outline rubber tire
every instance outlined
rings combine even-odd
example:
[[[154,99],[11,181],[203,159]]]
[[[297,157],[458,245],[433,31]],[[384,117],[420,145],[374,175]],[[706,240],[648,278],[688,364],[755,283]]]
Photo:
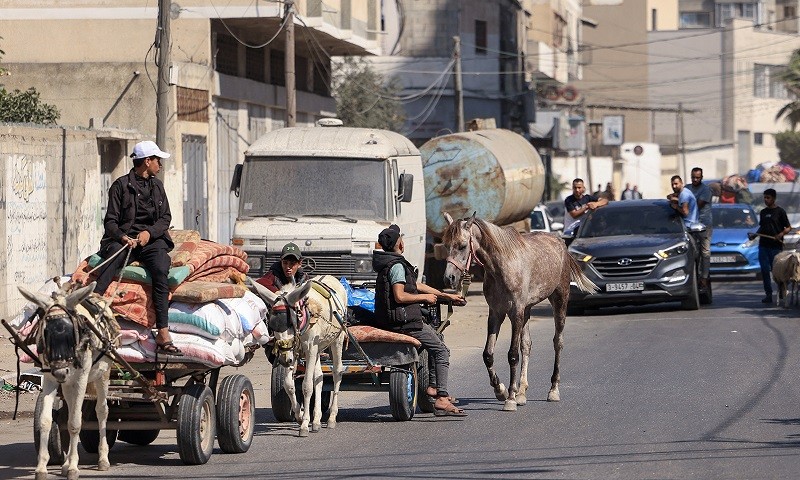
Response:
[[[699,295],[699,300],[701,305],[707,305],[712,304],[713,300],[713,291],[712,282],[710,278],[708,280],[708,284],[707,288],[705,292]]]
[[[697,276],[696,272],[693,272],[691,278],[691,292],[688,297],[687,297],[681,301],[681,307],[685,310],[698,310],[700,303],[698,289],[698,283]]]
[[[160,434],[160,430],[156,429],[152,430],[127,430],[119,431],[118,436],[118,440],[131,444],[141,446],[145,446],[150,444],[156,440]]]
[[[291,400],[284,387],[284,379],[287,374],[287,368],[279,364],[274,364],[272,368],[271,379],[271,403],[273,415],[278,422],[290,422],[294,420],[291,405]]]
[[[243,453],[248,451],[251,446],[254,432],[255,412],[255,405],[254,390],[251,382],[246,376],[239,374],[224,377],[217,391],[217,438],[220,449],[226,453]],[[242,412],[241,402],[246,395],[249,404],[248,411],[244,413],[249,416],[248,429],[242,433],[240,423],[240,416]]]
[[[52,420],[48,442],[48,449],[50,457],[48,465],[61,465],[64,463],[66,451],[69,445],[69,434],[67,430],[61,431],[58,425],[58,421],[59,415],[68,415],[67,407],[60,398],[56,397],[53,406],[59,408],[53,408]],[[39,427],[39,419],[41,415],[44,394],[40,391],[36,401],[33,420],[33,428],[34,448],[38,459],[38,450],[41,433]]]
[[[410,371],[410,374],[405,372],[395,370],[389,371],[389,404],[393,418],[398,421],[407,421],[412,419],[414,415],[417,403],[418,393],[418,382],[416,365],[412,364],[399,367]]]
[[[213,453],[214,443],[216,436],[216,412],[213,393],[209,387],[204,384],[192,384],[184,389],[179,399],[176,436],[180,458],[186,465],[199,465],[207,463]]]
[[[429,366],[429,359],[427,350],[423,350],[419,355],[419,360],[417,364],[418,391],[417,396],[417,405],[422,413],[434,413],[434,403],[431,398],[427,393],[427,388],[430,383]]]
[[[98,453],[100,440],[98,430],[86,430],[82,429],[79,433],[80,442],[86,452],[94,454]],[[82,418],[86,420],[97,421],[95,409],[95,401],[87,401],[83,402],[82,411]],[[117,439],[118,430],[113,430],[107,429],[106,436],[109,450],[113,447]]]

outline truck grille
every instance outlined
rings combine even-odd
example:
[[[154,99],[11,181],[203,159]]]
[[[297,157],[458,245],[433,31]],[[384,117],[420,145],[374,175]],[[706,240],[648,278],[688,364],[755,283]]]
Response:
[[[599,274],[605,278],[613,278],[644,277],[651,273],[658,263],[658,259],[652,255],[647,256],[619,257],[612,257],[598,258],[593,261],[592,265]]]
[[[351,280],[364,280],[376,278],[377,274],[374,272],[362,272],[356,273],[355,268],[355,263],[356,259],[350,254],[345,252],[327,252],[323,254],[313,254],[305,255],[302,262],[303,267],[310,264],[314,266],[313,271],[306,272],[311,276],[322,275],[331,275],[338,278],[344,276]],[[272,264],[280,260],[280,253],[263,255],[262,271],[252,269],[247,273],[253,277],[259,277],[264,275],[269,269]]]

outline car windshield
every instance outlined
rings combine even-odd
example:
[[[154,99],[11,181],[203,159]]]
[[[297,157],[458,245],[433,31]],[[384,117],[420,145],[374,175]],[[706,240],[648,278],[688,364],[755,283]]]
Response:
[[[592,212],[579,232],[580,238],[588,238],[621,235],[649,235],[682,233],[684,229],[682,219],[669,208],[655,205],[634,208],[624,207],[600,208]]]
[[[329,216],[342,215],[350,219],[373,220],[386,220],[388,216],[386,203],[387,171],[383,162],[357,159],[319,158],[310,159],[294,158],[251,158],[246,161],[246,174],[242,180],[240,204],[240,216],[269,216],[276,215],[296,217],[307,215]]]
[[[740,229],[751,229],[758,225],[758,220],[752,210],[748,208],[712,208],[713,228]]]
[[[541,230],[546,228],[543,212],[539,211],[533,211],[530,216],[531,222],[531,230],[537,230],[537,229]]]

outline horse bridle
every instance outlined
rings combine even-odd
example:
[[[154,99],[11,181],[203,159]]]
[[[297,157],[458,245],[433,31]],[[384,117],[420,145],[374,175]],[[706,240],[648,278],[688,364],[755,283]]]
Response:
[[[50,319],[57,319],[68,318],[73,328],[74,337],[76,341],[75,351],[85,348],[89,341],[83,341],[84,345],[79,345],[84,333],[87,333],[86,323],[88,320],[84,317],[61,306],[56,304],[51,306],[48,310],[41,313],[41,321],[37,323],[36,341],[37,347],[42,346],[38,352],[41,356],[42,366],[43,371],[49,370],[49,364],[47,352],[48,342],[45,341],[46,322]],[[74,367],[79,367],[78,359],[77,355],[69,360],[72,360]],[[50,312],[55,309],[62,311],[51,316]]]
[[[462,276],[467,276],[473,261],[480,266],[484,266],[483,264],[477,256],[475,252],[474,242],[474,236],[470,227],[469,246],[469,253],[465,264],[460,262],[451,256],[446,257],[446,261],[451,264],[459,270],[462,274]]]
[[[301,332],[298,331],[298,325],[297,320],[301,314],[300,309],[303,308],[302,305],[294,306],[290,305],[286,297],[286,293],[282,293],[278,298],[270,310],[276,312],[285,311],[293,328],[294,334],[291,338],[275,340],[272,351],[275,356],[291,350],[294,350],[297,343],[297,340]],[[291,314],[294,312],[294,316]],[[283,304],[278,304],[280,302]]]

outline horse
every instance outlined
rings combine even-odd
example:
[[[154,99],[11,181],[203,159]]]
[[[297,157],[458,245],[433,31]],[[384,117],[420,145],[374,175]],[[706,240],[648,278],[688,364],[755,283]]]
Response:
[[[42,311],[35,334],[38,355],[42,364],[43,382],[41,394],[43,398],[41,414],[37,420],[40,436],[38,448],[38,461],[35,473],[36,480],[46,480],[49,458],[48,439],[52,423],[52,408],[60,386],[68,410],[69,448],[60,472],[70,480],[79,478],[78,457],[78,444],[82,423],[82,409],[87,387],[91,383],[96,394],[95,410],[99,427],[98,470],[105,471],[111,467],[108,458],[109,447],[106,436],[106,425],[108,414],[107,399],[112,361],[104,354],[108,346],[118,339],[119,327],[105,299],[93,293],[94,283],[78,289],[68,281],[50,296],[18,287],[23,297],[38,306]],[[91,308],[99,313],[94,314],[82,304],[91,296]]]
[[[516,411],[518,405],[527,403],[527,373],[531,344],[528,321],[532,307],[547,298],[552,306],[555,325],[554,346],[555,356],[548,401],[560,401],[559,383],[560,379],[559,365],[571,281],[584,292],[594,292],[598,287],[583,273],[579,264],[568,252],[564,241],[557,236],[546,232],[518,233],[514,228],[502,228],[475,217],[455,221],[445,212],[448,226],[443,235],[443,241],[448,250],[447,264],[444,275],[445,283],[456,289],[468,272],[473,261],[484,267],[483,293],[489,306],[487,337],[483,357],[496,398],[504,402],[503,411]],[[510,369],[510,382],[508,390],[500,381],[494,367],[494,349],[501,326],[507,315],[511,320],[512,337],[508,358]],[[520,366],[520,350],[522,357]]]
[[[330,411],[327,424],[327,428],[335,428],[338,411],[338,396],[343,370],[342,355],[346,332],[339,320],[344,317],[347,294],[341,283],[329,274],[311,279],[298,286],[286,285],[276,294],[265,287],[248,279],[248,284],[253,292],[260,296],[271,307],[268,325],[275,338],[275,350],[277,361],[289,369],[283,385],[290,399],[295,419],[300,423],[299,437],[309,436],[310,408],[311,396],[315,394],[314,414],[311,432],[317,432],[321,429],[323,376],[320,355],[323,350],[330,349],[333,366],[332,374],[334,385],[330,403]],[[302,410],[296,399],[294,377],[301,354],[305,363],[305,374],[302,385],[303,397]]]

